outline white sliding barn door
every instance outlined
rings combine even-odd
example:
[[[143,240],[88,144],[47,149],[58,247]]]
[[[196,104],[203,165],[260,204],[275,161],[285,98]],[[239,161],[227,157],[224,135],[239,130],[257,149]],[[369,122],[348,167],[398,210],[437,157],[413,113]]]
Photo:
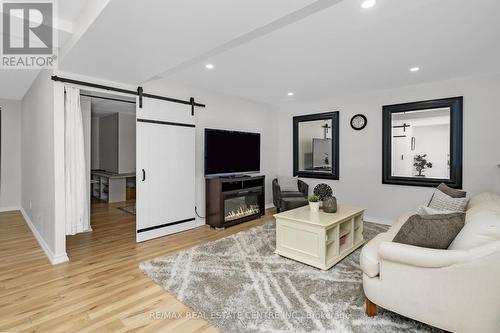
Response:
[[[136,240],[139,242],[193,228],[199,226],[195,218],[195,120],[191,113],[191,107],[187,105],[149,98],[143,98],[143,108],[137,107],[137,161],[136,165],[137,171],[136,224]]]

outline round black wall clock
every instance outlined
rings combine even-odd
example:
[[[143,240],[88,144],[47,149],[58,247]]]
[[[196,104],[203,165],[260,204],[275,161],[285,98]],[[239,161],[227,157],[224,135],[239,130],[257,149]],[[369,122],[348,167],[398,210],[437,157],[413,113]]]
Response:
[[[351,127],[355,130],[361,130],[365,128],[367,124],[367,117],[362,114],[355,114],[351,119]]]

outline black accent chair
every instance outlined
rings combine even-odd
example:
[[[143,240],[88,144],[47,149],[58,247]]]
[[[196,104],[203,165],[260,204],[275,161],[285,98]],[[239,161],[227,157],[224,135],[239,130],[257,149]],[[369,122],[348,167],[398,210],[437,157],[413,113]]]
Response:
[[[304,206],[309,204],[307,199],[309,187],[306,183],[300,180],[297,180],[297,191],[281,191],[281,189],[277,178],[272,181],[273,195],[273,203],[276,208],[278,213]]]

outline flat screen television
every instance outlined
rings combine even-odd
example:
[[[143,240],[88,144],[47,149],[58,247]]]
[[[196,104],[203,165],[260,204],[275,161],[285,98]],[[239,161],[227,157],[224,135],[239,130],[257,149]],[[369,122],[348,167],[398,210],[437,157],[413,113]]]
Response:
[[[243,132],[212,129],[205,129],[205,176],[216,176],[230,175],[260,172],[260,134]]]

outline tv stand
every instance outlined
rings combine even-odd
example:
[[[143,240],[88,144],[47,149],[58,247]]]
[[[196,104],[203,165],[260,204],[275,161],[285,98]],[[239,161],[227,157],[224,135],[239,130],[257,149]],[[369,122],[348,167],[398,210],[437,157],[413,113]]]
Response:
[[[250,175],[227,175],[223,176],[218,177],[224,179],[229,179],[244,178],[253,177]]]
[[[206,223],[213,227],[222,228],[238,224],[247,221],[259,218],[265,214],[265,176],[259,176],[240,175],[236,176],[211,178],[206,178]]]

